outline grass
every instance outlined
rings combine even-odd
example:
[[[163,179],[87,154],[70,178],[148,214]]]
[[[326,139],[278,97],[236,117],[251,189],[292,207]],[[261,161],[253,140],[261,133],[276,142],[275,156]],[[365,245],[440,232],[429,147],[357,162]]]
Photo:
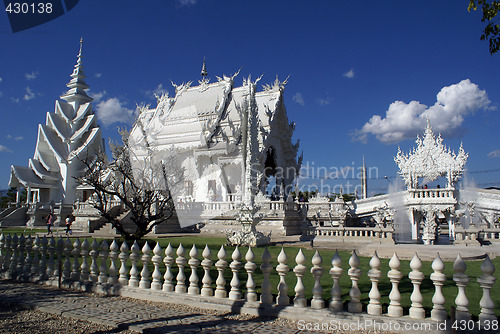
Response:
[[[156,239],[146,239],[149,245],[152,250],[158,242],[162,248],[162,257],[164,257],[164,251],[170,242],[176,253],[178,246],[182,243],[185,250],[184,257],[189,260],[189,253],[193,245],[196,244],[199,261],[203,260],[202,253],[205,245],[209,245],[214,263],[218,260],[217,254],[221,246],[226,242],[226,238],[210,238],[197,235]],[[481,261],[466,261],[467,265],[466,273],[471,277],[466,292],[469,302],[469,309],[472,314],[477,316],[480,312],[479,302],[482,296],[482,289],[477,281],[477,277],[481,275]],[[426,276],[420,288],[424,299],[423,305],[428,317],[432,308],[432,297],[435,291],[433,283],[429,277],[432,271],[430,261],[423,261],[421,270]],[[447,279],[443,287],[443,293],[446,299],[445,307],[449,315],[457,294],[457,288],[453,278],[454,271],[452,262],[445,262],[444,273]],[[403,277],[399,285],[399,290],[402,296],[401,304],[405,309],[405,315],[411,305],[410,296],[414,288],[408,277],[410,270],[409,261],[401,260],[400,270]],[[333,281],[329,273],[334,250],[321,250],[320,254],[323,260],[322,266],[325,270],[321,280],[322,288],[326,306],[331,297],[330,292]],[[368,294],[371,288],[371,283],[367,275],[370,258],[360,257],[360,267],[362,275],[358,283],[361,293],[361,301],[365,310],[369,301]],[[382,275],[379,282],[379,289],[382,296],[381,302],[385,313],[389,302],[388,296],[392,286],[387,276],[389,259],[380,259]],[[351,281],[348,275],[350,252],[344,251],[338,251],[342,261],[343,274],[340,281],[343,302],[349,301],[349,291],[351,287]],[[289,296],[293,297],[296,278],[292,268],[296,265],[295,258],[300,249],[294,247],[284,247],[288,259],[287,264],[290,269],[286,276]],[[303,282],[306,288],[306,298],[311,299],[314,279],[310,272],[312,257],[315,251],[311,249],[302,249],[306,259],[307,271],[303,278]],[[240,249],[242,266],[238,274],[241,284],[240,288],[244,294],[247,275],[244,269],[246,249]],[[271,264],[276,268],[278,255],[281,250],[281,246],[268,246],[269,251],[272,257]],[[274,268],[270,277],[273,295],[277,295],[277,286],[280,279]],[[500,294],[492,292],[491,295],[496,305],[495,314],[500,317]],[[260,268],[262,255],[264,248],[254,248],[255,262]],[[254,276],[259,294],[263,278],[261,271],[257,269]],[[229,292],[232,273],[228,266],[224,273],[226,281],[226,290]],[[491,260],[497,269],[494,275],[500,281],[500,257]],[[230,265],[234,247],[225,247],[227,255],[226,260]],[[211,274],[213,288],[218,274],[216,268],[212,265]],[[200,264],[197,270],[200,285],[204,273]],[[186,277],[186,284],[189,285],[189,277],[191,270],[189,267],[184,269]],[[151,275],[154,267],[151,262],[148,267]],[[174,263],[173,274],[177,275],[178,270]],[[146,241],[142,240],[138,242],[141,249]],[[163,262],[160,267],[163,276],[165,270]],[[139,261],[137,265],[140,271],[143,263]],[[117,242],[121,245],[122,240],[117,238]],[[109,245],[113,239],[107,239]],[[130,260],[126,264],[130,268]],[[154,256],[153,251],[149,255]],[[120,266],[119,261],[116,266]],[[88,261],[90,266],[90,257]]]

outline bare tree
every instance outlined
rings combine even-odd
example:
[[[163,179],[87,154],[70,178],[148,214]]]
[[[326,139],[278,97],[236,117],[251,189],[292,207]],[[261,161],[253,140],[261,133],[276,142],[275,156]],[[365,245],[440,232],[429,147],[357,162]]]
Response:
[[[102,217],[114,227],[125,239],[136,240],[151,232],[155,226],[165,222],[174,214],[174,203],[168,185],[168,181],[174,183],[178,175],[168,175],[165,166],[165,160],[154,156],[149,149],[147,155],[139,159],[133,156],[128,143],[129,132],[121,128],[122,144],[109,143],[114,161],[108,161],[105,152],[99,152],[82,160],[86,170],[83,176],[76,178],[78,184],[89,186],[94,189],[94,193],[90,200],[93,207],[98,210]],[[135,231],[131,231],[129,227],[125,228],[119,214],[113,208],[120,201],[135,226]],[[169,168],[168,170],[177,173],[183,172],[178,168]]]

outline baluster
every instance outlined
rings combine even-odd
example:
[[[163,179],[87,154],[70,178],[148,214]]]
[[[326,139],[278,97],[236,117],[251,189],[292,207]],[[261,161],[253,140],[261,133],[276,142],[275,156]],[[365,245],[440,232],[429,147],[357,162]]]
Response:
[[[2,233],[0,236],[0,270],[3,270],[3,266],[5,254],[5,235]]]
[[[10,266],[9,268],[10,276],[12,279],[15,275],[18,259],[19,252],[18,247],[18,238],[16,234],[15,233],[11,240],[11,245],[12,253],[10,261]]]
[[[108,274],[107,259],[109,250],[109,246],[106,240],[103,240],[101,244],[101,250],[99,255],[100,259],[100,263],[98,281],[100,283],[107,283],[108,281]]]
[[[198,255],[198,252],[195,245],[193,244],[192,248],[189,253],[190,259],[188,263],[191,269],[191,274],[189,278],[190,285],[189,286],[188,290],[188,294],[199,294],[200,292],[198,285],[199,278],[196,271],[198,266],[201,262],[197,259]]]
[[[331,293],[331,298],[329,308],[333,311],[337,312],[342,310],[343,308],[341,293],[340,283],[339,283],[343,270],[341,266],[342,261],[337,251],[336,251],[331,261],[332,267],[330,270],[330,275],[332,276],[333,282]]]
[[[497,319],[495,315],[495,304],[492,298],[491,299],[490,291],[496,279],[493,275],[495,268],[488,255],[486,253],[486,257],[481,266],[481,270],[482,274],[477,280],[483,290],[483,294],[480,303],[481,311],[479,315],[479,320],[483,321],[487,320],[494,321]]]
[[[313,292],[313,298],[311,302],[311,307],[314,309],[319,309],[324,308],[324,301],[322,296],[323,290],[321,284],[321,278],[324,272],[324,270],[321,265],[322,265],[322,258],[317,250],[316,251],[312,259],[313,266],[310,271],[314,278],[315,282],[312,292]]]
[[[80,254],[82,258],[82,263],[80,267],[81,273],[80,278],[82,282],[87,282],[89,279],[89,268],[88,264],[87,259],[89,255],[89,244],[87,239],[85,238],[81,245],[81,252]]]
[[[98,271],[97,258],[99,254],[98,250],[99,246],[95,238],[93,241],[91,245],[91,249],[90,254],[91,259],[90,272],[89,277],[92,282],[97,282],[98,280]]]
[[[116,263],[116,259],[118,258],[118,244],[115,239],[114,239],[109,249],[110,249],[109,255],[110,263],[109,272],[108,283],[112,284],[116,284],[118,281],[118,271]]]
[[[202,262],[201,263],[202,266],[204,271],[204,275],[202,281],[203,285],[201,291],[201,295],[204,296],[212,296],[213,294],[213,290],[211,287],[212,279],[210,275],[210,270],[213,263],[211,259],[211,252],[208,246],[209,245],[206,245],[202,254],[203,258],[204,258]]]
[[[350,299],[348,306],[348,311],[352,313],[360,313],[362,310],[362,305],[360,301],[361,294],[360,290],[358,286],[358,281],[362,274],[361,270],[359,268],[360,261],[355,251],[353,253],[349,260],[350,269],[348,270],[348,274],[352,282],[352,285],[349,293]]]
[[[392,317],[401,317],[403,314],[403,309],[400,302],[401,300],[401,295],[398,287],[399,283],[402,278],[402,274],[399,270],[400,266],[400,261],[395,252],[393,256],[389,262],[389,266],[391,269],[388,273],[388,277],[393,286],[389,295],[390,302],[388,308],[388,315]]]
[[[71,260],[70,260],[72,249],[72,244],[69,238],[67,237],[64,241],[64,249],[65,259],[63,267],[63,279],[65,280],[69,280],[71,276]]]
[[[128,245],[125,240],[124,240],[120,248],[119,261],[120,259],[121,264],[119,272],[119,278],[118,280],[119,284],[126,286],[129,282],[128,281],[128,272],[126,262],[129,257],[129,249]]]
[[[44,279],[46,275],[47,265],[47,255],[48,241],[45,235],[41,238],[40,243],[40,255],[39,268],[38,270],[40,279]]]
[[[260,300],[262,304],[273,304],[273,297],[271,291],[270,274],[273,268],[271,261],[271,255],[266,246],[266,248],[263,253],[262,258],[262,263],[260,267],[263,274],[262,292]]]
[[[224,278],[224,270],[228,263],[225,259],[227,255],[225,250],[223,246],[222,245],[217,255],[218,259],[219,259],[216,263],[215,265],[218,271],[218,276],[216,282],[215,298],[223,298],[227,297],[227,292],[225,289],[226,280]]]
[[[142,249],[143,256],[142,254],[141,258],[142,264],[141,279],[139,283],[139,287],[141,288],[148,289],[151,287],[151,283],[149,277],[149,272],[148,265],[151,259],[150,252],[151,254],[151,250],[147,241],[146,241]]]
[[[295,259],[297,264],[292,271],[296,274],[297,282],[295,288],[294,306],[299,307],[307,307],[307,301],[305,297],[305,287],[303,283],[303,277],[307,269],[305,265],[306,259],[301,249],[300,248]]]
[[[72,252],[71,252],[73,256],[73,264],[71,274],[70,276],[72,280],[76,281],[80,280],[79,264],[79,260],[80,250],[81,244],[78,238],[74,241]]]
[[[246,295],[246,300],[250,302],[254,302],[258,300],[258,298],[257,294],[255,290],[256,285],[253,276],[253,274],[257,266],[254,262],[255,256],[250,246],[245,257],[246,262],[244,268],[246,270],[247,274],[247,279],[246,286],[247,290]]]
[[[381,271],[379,270],[381,263],[376,251],[374,255],[371,259],[369,263],[371,269],[368,272],[368,276],[372,284],[372,286],[368,296],[370,299],[369,304],[367,307],[367,313],[371,315],[382,315],[382,307],[380,302],[381,294],[378,288],[378,283],[381,277]]]
[[[31,255],[32,245],[33,240],[32,239],[30,235],[27,235],[26,239],[25,240],[25,245],[26,257],[25,255],[24,265],[22,269],[23,277],[25,278],[29,278],[31,273],[32,259]]]
[[[160,264],[162,263],[162,259],[161,255],[162,249],[159,244],[158,242],[157,242],[153,250],[154,256],[152,257],[152,261],[154,265],[154,270],[152,276],[152,281],[151,288],[154,290],[161,290],[162,286],[161,279]]]
[[[172,256],[174,252],[173,248],[170,243],[169,244],[165,250],[165,257],[163,261],[166,267],[166,271],[164,275],[164,281],[162,289],[164,291],[170,292],[175,290],[174,289],[173,279],[174,277],[171,268],[174,262],[174,257]]]
[[[31,269],[31,273],[34,278],[38,277],[40,273],[40,249],[41,241],[38,235],[35,235],[35,237],[33,241],[33,248],[32,246],[33,254],[33,259]]]
[[[48,241],[48,250],[49,256],[47,266],[46,274],[48,278],[49,278],[53,277],[55,270],[54,256],[56,243],[54,238],[52,235],[51,237]]]
[[[57,258],[54,270],[54,276],[57,277],[61,277],[62,275],[62,259],[64,248],[64,241],[61,236],[56,242],[56,248],[55,246],[56,254]]]
[[[455,300],[456,307],[456,321],[466,320],[467,321],[471,319],[471,316],[468,309],[469,302],[466,293],[466,287],[469,281],[469,276],[465,272],[467,267],[465,262],[459,254],[454,262],[453,266],[455,273],[453,276],[453,279],[456,283],[458,290],[457,296]]]
[[[410,268],[413,270],[409,273],[409,277],[413,285],[413,291],[410,297],[412,303],[410,308],[409,313],[410,318],[419,319],[425,319],[425,311],[422,306],[423,298],[422,294],[420,290],[420,286],[424,278],[424,274],[420,270],[422,266],[422,262],[416,253],[410,262]]]
[[[277,288],[278,289],[277,304],[283,306],[289,305],[290,302],[287,294],[288,290],[288,287],[285,280],[286,274],[289,270],[287,263],[287,257],[284,251],[283,247],[277,259],[279,264],[277,265],[276,270],[280,277],[280,281]]]
[[[136,240],[135,239],[134,243],[131,248],[131,252],[130,256],[131,266],[129,284],[129,286],[134,287],[138,287],[139,285],[139,281],[138,277],[139,273],[137,266],[137,261],[138,261],[140,257],[139,253],[140,249],[138,245]]]
[[[184,273],[184,268],[187,264],[187,261],[185,257],[184,258],[185,250],[181,242],[176,252],[177,256],[176,263],[179,269],[177,277],[176,276],[177,283],[175,286],[175,292],[178,293],[185,293],[186,291],[186,285],[185,283],[186,277]]]
[[[441,272],[446,268],[438,253],[431,266],[434,272],[430,275],[430,279],[432,280],[435,287],[435,292],[432,298],[433,305],[433,309],[431,311],[431,319],[438,321],[444,321],[447,319],[447,315],[446,311],[444,307],[445,300],[444,296],[442,292],[442,287],[446,280],[446,275]]]
[[[10,266],[11,252],[11,237],[9,233],[5,238],[4,250],[5,250],[4,256],[2,264],[2,271],[6,272],[9,271]]]
[[[24,257],[25,243],[26,239],[22,233],[20,237],[19,237],[17,249],[18,249],[18,259],[16,269],[18,275],[21,276],[23,273],[24,263],[25,259]]]
[[[232,277],[230,284],[231,285],[231,289],[229,293],[229,299],[234,300],[242,299],[241,298],[241,292],[239,287],[240,285],[240,281],[238,277],[238,272],[242,265],[241,261],[241,253],[238,246],[236,246],[236,247],[232,254],[232,258],[233,260],[230,265],[230,268],[233,274]]]

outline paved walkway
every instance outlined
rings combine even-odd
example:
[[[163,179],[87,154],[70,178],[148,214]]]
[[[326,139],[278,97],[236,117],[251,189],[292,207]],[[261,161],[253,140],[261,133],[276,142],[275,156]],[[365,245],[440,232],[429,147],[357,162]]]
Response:
[[[300,331],[291,324],[273,320],[246,316],[237,316],[229,314],[215,315],[168,304],[148,302],[119,297],[105,297],[86,293],[64,290],[33,284],[25,284],[3,280],[0,283],[0,303],[6,305],[20,305],[43,312],[60,315],[66,317],[89,321],[114,327],[116,333],[126,329],[140,333],[258,333],[267,334],[312,333],[307,331]]]

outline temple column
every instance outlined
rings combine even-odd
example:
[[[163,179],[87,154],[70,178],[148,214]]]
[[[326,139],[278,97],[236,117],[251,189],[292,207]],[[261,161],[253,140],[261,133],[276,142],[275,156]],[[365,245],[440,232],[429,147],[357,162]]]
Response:
[[[447,217],[449,233],[449,238],[450,242],[453,242],[455,239],[455,220],[452,214],[448,212]]]
[[[31,200],[31,188],[29,185],[27,189],[27,194],[26,203],[29,204]]]
[[[420,228],[418,213],[413,209],[411,209],[410,214],[411,228],[411,232],[412,240],[416,240],[415,241],[419,239],[419,226]]]
[[[19,204],[20,202],[21,191],[20,188],[17,188],[16,195],[16,204]]]

